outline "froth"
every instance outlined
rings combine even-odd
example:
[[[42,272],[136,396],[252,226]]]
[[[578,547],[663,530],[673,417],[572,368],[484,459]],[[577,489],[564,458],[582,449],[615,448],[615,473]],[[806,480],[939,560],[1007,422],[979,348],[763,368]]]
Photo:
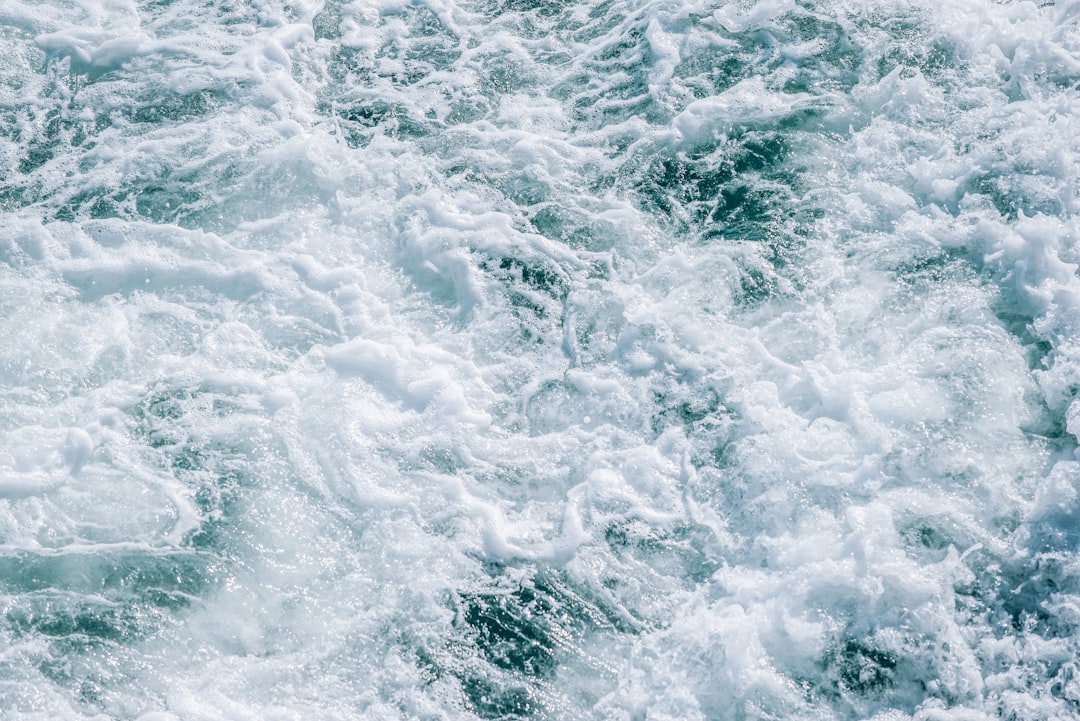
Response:
[[[0,597],[5,608],[0,694],[13,719],[472,718],[1066,718],[1076,710],[1076,561],[1077,324],[1075,14],[1070,5],[755,3],[716,7],[707,3],[172,3],[10,4],[0,11],[5,49],[0,115],[1,307]]]

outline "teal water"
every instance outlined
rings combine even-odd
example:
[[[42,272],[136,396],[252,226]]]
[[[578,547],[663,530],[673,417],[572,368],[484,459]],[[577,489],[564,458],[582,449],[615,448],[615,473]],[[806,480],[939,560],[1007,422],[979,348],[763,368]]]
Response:
[[[1080,237],[1080,2],[606,1],[302,0],[10,0],[0,3],[0,626],[0,718],[170,721],[334,719],[905,720],[1071,719],[1080,714],[1080,403]]]

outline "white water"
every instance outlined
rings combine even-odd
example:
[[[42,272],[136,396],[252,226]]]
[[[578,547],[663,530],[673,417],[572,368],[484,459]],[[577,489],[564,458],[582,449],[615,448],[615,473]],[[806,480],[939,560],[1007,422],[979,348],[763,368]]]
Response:
[[[7,719],[719,719],[1070,719],[1080,713],[1080,554],[1078,193],[1080,189],[1080,3],[914,2],[464,2],[365,0],[361,2],[0,0],[0,653],[0,717]]]

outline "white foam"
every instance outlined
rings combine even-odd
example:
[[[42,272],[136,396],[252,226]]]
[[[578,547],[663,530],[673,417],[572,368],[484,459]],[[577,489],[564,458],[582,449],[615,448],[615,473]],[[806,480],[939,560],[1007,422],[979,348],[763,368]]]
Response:
[[[20,88],[2,96],[5,218],[0,236],[0,560],[4,565],[1,689],[15,719],[475,718],[520,692],[551,718],[981,719],[1067,717],[1076,701],[1076,447],[1080,435],[1077,250],[1076,15],[1071,4],[855,4],[622,2],[526,10],[437,2],[151,4],[89,1],[43,5],[5,3],[2,74]]]

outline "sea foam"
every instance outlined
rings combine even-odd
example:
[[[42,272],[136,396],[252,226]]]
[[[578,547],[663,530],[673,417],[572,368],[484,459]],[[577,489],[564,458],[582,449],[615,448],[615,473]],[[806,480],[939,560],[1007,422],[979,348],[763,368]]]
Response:
[[[268,719],[1066,719],[1078,713],[1078,418],[1077,88],[1080,4],[962,2],[587,2],[57,0],[46,4],[11,1],[0,7],[0,438],[0,715],[15,721],[58,718],[157,721]]]

